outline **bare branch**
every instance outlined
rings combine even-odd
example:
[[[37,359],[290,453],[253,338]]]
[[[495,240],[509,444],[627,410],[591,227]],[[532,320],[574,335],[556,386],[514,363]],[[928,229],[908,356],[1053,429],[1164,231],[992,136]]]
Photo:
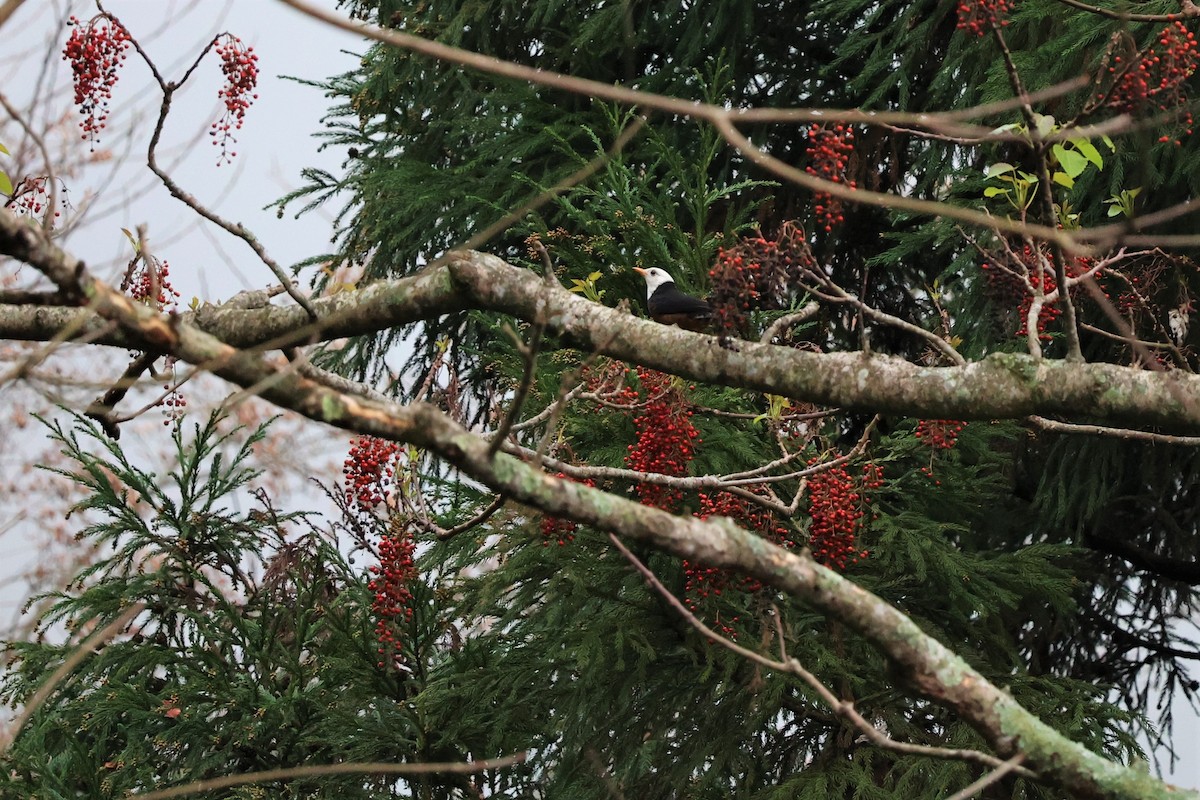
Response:
[[[373,775],[474,774],[513,766],[524,762],[528,754],[522,753],[494,759],[465,762],[397,763],[343,763],[282,768],[211,778],[161,790],[127,795],[127,800],[166,800],[241,786],[281,781],[337,775]]]
[[[1107,9],[1085,3],[1078,0],[1057,0],[1062,4],[1110,19],[1127,22],[1168,22],[1183,18],[1194,18],[1200,15],[1200,9],[1189,0],[1184,0],[1180,4],[1180,11],[1164,14],[1131,13]]]
[[[777,337],[782,335],[785,330],[808,320],[815,316],[820,310],[819,304],[813,302],[808,304],[799,311],[784,315],[773,321],[760,337],[759,342],[769,344]]]
[[[1099,436],[1130,441],[1144,441],[1191,447],[1200,446],[1200,436],[1188,436],[1164,434],[1147,431],[1057,421],[1034,415],[1028,418],[1031,423],[1044,430],[1061,433]]]
[[[1019,753],[1001,764],[994,769],[963,789],[951,796],[946,800],[968,800],[1003,778],[1011,772],[1019,771],[1020,764],[1025,760],[1024,754]]]
[[[515,393],[510,407],[506,413],[498,429],[492,438],[489,451],[493,455],[500,449],[508,437],[513,425],[519,417],[535,378],[537,359],[545,329],[544,319],[539,318],[534,324],[527,344],[522,343],[519,336],[508,327],[506,331],[514,341],[525,365],[522,377]]]
[[[3,26],[17,9],[23,4],[25,0],[7,0],[0,8],[0,26]]]

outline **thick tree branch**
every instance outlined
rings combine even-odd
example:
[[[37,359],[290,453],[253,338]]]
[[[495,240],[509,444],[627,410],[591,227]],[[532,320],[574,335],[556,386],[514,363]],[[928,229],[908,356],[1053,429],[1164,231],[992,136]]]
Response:
[[[474,252],[456,252],[414,277],[381,283],[314,301],[320,320],[313,324],[301,308],[268,306],[256,309],[204,307],[191,316],[163,317],[145,309],[154,322],[154,335],[139,340],[124,333],[98,337],[100,343],[162,351],[175,338],[173,330],[209,331],[229,354],[233,347],[278,348],[311,340],[360,335],[472,307],[503,312],[531,322],[545,314],[547,332],[572,346],[713,384],[739,387],[827,405],[930,418],[970,420],[1051,416],[1125,427],[1163,427],[1178,432],[1200,431],[1200,376],[1141,370],[1109,364],[1080,364],[1001,353],[962,367],[924,367],[894,357],[853,353],[815,353],[752,342],[736,342],[736,349],[722,347],[718,338],[657,324],[589,301],[546,283],[534,272],[513,267],[495,256]],[[75,285],[81,263],[58,248],[35,227],[6,211],[0,214],[0,251],[32,265],[53,279],[71,302],[83,304],[87,293]],[[0,305],[0,337],[48,341],[81,311],[53,307],[23,308]],[[132,303],[112,290],[91,299],[93,311],[111,319],[111,302]],[[88,317],[80,333],[100,332],[100,321]]]

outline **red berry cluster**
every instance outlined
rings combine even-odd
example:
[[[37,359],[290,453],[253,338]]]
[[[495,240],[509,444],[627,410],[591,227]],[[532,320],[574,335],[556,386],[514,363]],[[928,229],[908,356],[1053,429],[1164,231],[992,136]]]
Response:
[[[722,516],[730,518],[746,529],[758,533],[768,540],[788,549],[794,548],[796,544],[789,529],[778,521],[772,512],[741,497],[725,492],[720,492],[714,495],[699,493],[700,510],[694,515],[701,519],[707,519],[712,516]],[[711,597],[719,597],[730,585],[735,575],[727,570],[698,564],[685,560],[683,565],[685,576],[685,602],[692,611],[697,611],[701,602]],[[736,586],[744,591],[755,592],[762,588],[762,584],[754,578],[742,577]],[[738,618],[732,617],[718,627],[724,635],[731,636],[735,633],[731,626]]]
[[[574,540],[574,534],[578,524],[570,520],[547,515],[542,518],[541,531],[543,538],[543,547],[556,542],[558,546],[563,546]],[[589,478],[576,481],[590,487],[595,487],[595,481]],[[577,480],[559,471],[557,477],[561,479]]]
[[[246,111],[258,96],[255,92],[258,77],[257,56],[251,47],[246,46],[235,36],[224,34],[215,49],[222,62],[221,67],[226,82],[217,95],[226,107],[222,117],[212,125],[210,132],[214,144],[222,149],[217,165],[228,162],[238,154],[228,149],[230,144],[236,142],[233,131],[242,128]]]
[[[70,17],[67,24],[73,28],[64,49],[63,58],[71,63],[74,86],[74,101],[84,118],[80,124],[84,139],[89,141],[93,150],[100,132],[106,126],[109,104],[120,67],[125,60],[131,38],[125,28],[115,18],[101,14],[84,25],[74,16]]]
[[[853,151],[854,133],[846,126],[840,124],[830,128],[820,125],[810,126],[807,152],[810,162],[805,171],[809,174],[834,183],[844,183],[851,188],[857,187],[854,180],[845,180],[849,157]],[[826,232],[831,232],[834,225],[844,222],[841,200],[823,192],[815,192],[814,197],[814,213]]]
[[[31,178],[23,178],[17,182],[9,199],[4,206],[12,209],[17,213],[33,217],[40,216],[47,208],[49,201],[49,184],[46,176]],[[60,216],[59,212],[55,210],[55,217]]]
[[[871,501],[867,492],[876,490],[883,485],[882,467],[869,462],[864,468],[860,479],[856,480],[842,467],[834,467],[815,474],[808,479],[811,524],[809,545],[815,558],[824,564],[842,570],[868,556],[868,550],[857,548],[857,536],[862,528],[866,510]]]
[[[1041,289],[1043,294],[1050,294],[1058,288],[1050,258],[1044,247],[1036,250],[1026,243],[1019,253],[1020,264],[1015,268],[985,263],[980,265],[988,279],[988,288],[994,299],[1002,306],[1016,306],[1017,320],[1016,337],[1024,337],[1027,333],[1028,315],[1037,291]],[[1037,322],[1037,332],[1040,339],[1048,340],[1052,337],[1045,330],[1062,312],[1061,298],[1054,302],[1044,302],[1039,311]],[[1095,260],[1087,257],[1079,257],[1068,260],[1065,273],[1071,278],[1077,278],[1092,269]],[[1103,276],[1098,270],[1093,276],[1098,279]],[[1073,297],[1077,288],[1072,288]]]
[[[960,0],[957,10],[958,18],[957,29],[966,31],[970,34],[979,37],[986,35],[996,26],[1005,26],[1009,24],[1007,16],[1011,11],[1013,6],[1012,0]]]
[[[815,268],[815,261],[803,230],[789,221],[782,226],[776,239],[768,239],[761,235],[745,238],[732,248],[719,250],[716,263],[708,274],[712,288],[709,300],[714,309],[715,328],[727,334],[745,331],[749,310],[775,310],[787,308],[791,289],[797,285],[805,272]]]
[[[381,537],[379,545],[379,564],[371,567],[370,571],[375,575],[368,584],[368,589],[373,592],[372,610],[376,619],[375,631],[378,643],[379,667],[397,667],[400,663],[401,639],[405,626],[411,622],[413,616],[411,584],[417,577],[414,555],[415,545],[411,532],[398,516],[393,516],[387,533]]]
[[[356,504],[363,510],[371,510],[387,499],[394,474],[394,461],[400,447],[397,443],[371,436],[361,436],[352,440],[348,456],[343,464],[343,474],[346,482],[345,493],[347,503]]]
[[[674,385],[671,375],[638,366],[637,372],[645,404],[634,419],[636,442],[629,446],[625,461],[629,469],[671,476],[685,475],[693,457],[695,444],[699,444],[698,432],[691,421],[692,412],[681,389]],[[682,498],[682,490],[651,483],[639,483],[635,489],[642,504],[673,512]]]
[[[959,434],[966,426],[965,422],[953,420],[920,420],[915,431],[915,436],[933,450],[949,450],[955,446]]]
[[[1148,47],[1136,62],[1125,61],[1122,56],[1115,56],[1108,70],[1116,81],[1108,96],[1107,105],[1119,111],[1130,113],[1149,108],[1167,111],[1181,108],[1187,104],[1186,81],[1192,76],[1200,62],[1200,50],[1194,33],[1188,31],[1181,21],[1175,21],[1161,31],[1152,45]],[[1181,111],[1187,134],[1191,135],[1192,117],[1189,111]],[[1159,141],[1166,142],[1170,139],[1164,135]]]
[[[166,260],[149,259],[138,256],[131,266],[131,270],[121,285],[122,291],[126,291],[135,300],[149,304],[153,303],[160,312],[170,307],[175,309],[180,294],[169,281],[169,264]],[[157,284],[157,295],[151,298]],[[147,261],[151,262],[148,266]]]

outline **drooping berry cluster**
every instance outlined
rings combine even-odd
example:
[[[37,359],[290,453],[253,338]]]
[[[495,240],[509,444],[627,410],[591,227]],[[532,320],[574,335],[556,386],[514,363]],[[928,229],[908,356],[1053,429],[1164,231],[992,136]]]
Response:
[[[1114,57],[1108,70],[1116,81],[1107,97],[1107,105],[1121,112],[1132,113],[1147,109],[1180,112],[1187,134],[1191,134],[1192,114],[1182,108],[1187,104],[1186,83],[1200,64],[1200,49],[1194,33],[1188,31],[1182,22],[1175,21],[1159,32],[1154,44],[1147,48],[1137,61],[1131,61],[1119,55]],[[1163,136],[1160,141],[1169,141],[1169,137]]]
[[[100,134],[106,124],[113,87],[117,81],[120,67],[126,59],[126,52],[130,44],[130,35],[116,18],[101,14],[85,24],[72,15],[67,23],[72,29],[63,53],[63,58],[71,63],[74,88],[74,102],[84,117],[80,124],[83,133],[82,138],[89,141],[93,150]]]
[[[374,576],[368,583],[368,589],[373,592],[372,610],[376,620],[375,626],[380,668],[400,666],[401,660],[401,647],[405,627],[410,624],[413,616],[413,596],[410,588],[417,575],[414,557],[415,546],[411,531],[398,514],[394,515],[389,524],[388,532],[381,537],[379,545],[379,564],[369,567]]]
[[[1028,332],[1029,313],[1039,292],[1044,296],[1056,291],[1057,283],[1050,257],[1044,247],[1035,249],[1026,243],[1017,254],[1019,264],[1013,265],[983,263],[981,267],[988,279],[988,288],[993,298],[1003,307],[1012,308],[1015,304],[1017,317],[1015,333],[1016,337],[1024,337]],[[1062,312],[1062,297],[1052,301],[1045,301],[1039,310],[1036,323],[1038,338],[1045,340],[1051,339],[1046,329]],[[1065,272],[1069,278],[1077,278],[1093,269],[1095,261],[1088,257],[1077,257],[1067,260]],[[1102,270],[1097,270],[1092,276],[1098,280],[1102,277]],[[1078,290],[1076,286],[1071,289],[1073,300]]]
[[[371,436],[361,436],[352,440],[348,456],[343,464],[343,473],[345,480],[345,496],[348,504],[356,505],[362,510],[368,511],[387,500],[392,483],[395,466],[395,458],[399,450],[397,443]]]
[[[685,474],[694,455],[695,445],[699,444],[698,432],[691,420],[692,412],[681,388],[674,383],[672,376],[643,367],[637,367],[637,374],[645,404],[634,418],[636,442],[629,446],[625,460],[626,466],[633,470],[678,477]],[[669,511],[675,510],[682,497],[682,490],[647,482],[637,483],[636,489],[639,499],[643,504]]]
[[[125,291],[135,300],[153,305],[160,311],[176,307],[180,293],[174,288],[169,279],[170,268],[168,261],[138,256],[130,264],[129,271],[120,288]]]
[[[1006,16],[1011,12],[1013,5],[1012,0],[960,0],[957,9],[958,19],[957,28],[977,37],[981,37],[987,34],[995,27],[1007,26],[1009,22]]]
[[[955,446],[959,434],[966,426],[965,422],[954,420],[920,420],[915,431],[915,436],[933,450],[949,450]]]
[[[881,487],[883,482],[882,467],[868,462],[858,480],[842,467],[834,467],[815,474],[808,478],[809,506],[811,521],[809,545],[814,557],[823,564],[842,570],[868,556],[868,550],[858,548],[857,539],[871,501],[869,493]]]
[[[810,163],[805,169],[808,174],[835,183],[843,183],[851,188],[856,188],[856,181],[846,179],[846,171],[849,157],[853,151],[854,133],[846,126],[840,124],[830,127],[816,125],[810,126],[807,153]],[[831,232],[834,225],[844,222],[841,200],[827,193],[814,192],[814,211],[818,224],[827,232]]]
[[[242,128],[246,111],[258,96],[255,92],[258,76],[257,57],[252,48],[244,45],[240,39],[229,34],[223,34],[215,49],[221,60],[221,68],[225,78],[225,84],[218,94],[225,107],[222,117],[211,126],[210,134],[214,145],[220,147],[221,152],[217,164],[227,163],[238,154],[228,149],[237,140],[233,132]]]
[[[695,516],[703,520],[713,516],[723,516],[735,520],[741,527],[759,534],[768,540],[785,548],[792,549],[797,545],[789,529],[779,521],[771,511],[744,498],[727,492],[720,492],[711,495],[701,492],[699,496],[700,507]],[[762,583],[751,577],[739,576],[727,570],[698,564],[685,560],[683,564],[685,576],[685,602],[693,612],[698,611],[701,603],[711,597],[718,597],[736,581],[734,585],[744,591],[755,592],[762,589]],[[732,626],[738,619],[733,617],[717,623],[720,633],[729,636],[735,635]],[[760,486],[754,491],[766,492]]]
[[[543,546],[548,546],[554,542],[559,546],[564,546],[574,540],[574,533],[577,528],[577,523],[567,519],[546,515],[543,519],[541,525],[541,531],[543,538]],[[595,487],[595,481],[589,478],[581,479],[571,478],[564,473],[560,472],[556,476],[561,479],[575,480],[584,485],[591,487]]]
[[[709,273],[712,290],[708,299],[714,310],[714,327],[726,334],[745,332],[748,312],[752,310],[775,310],[787,308],[791,294],[805,272],[815,268],[815,261],[803,230],[796,224],[789,222],[782,226],[776,238],[768,239],[761,235],[745,238],[732,248],[719,250],[716,263]]]

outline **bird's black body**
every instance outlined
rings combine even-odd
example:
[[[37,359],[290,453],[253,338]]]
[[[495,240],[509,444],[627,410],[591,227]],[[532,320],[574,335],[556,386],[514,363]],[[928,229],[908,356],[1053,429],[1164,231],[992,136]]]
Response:
[[[648,300],[648,309],[652,318],[661,323],[675,325],[692,330],[701,330],[708,325],[712,317],[712,307],[705,301],[682,292],[672,283],[665,283],[657,288]]]
[[[687,294],[678,289],[673,280],[662,270],[653,268],[648,270],[636,270],[646,279],[648,291],[647,296],[648,311],[652,319],[663,324],[675,325],[693,331],[702,331],[708,328],[712,319],[712,307],[705,301]]]

